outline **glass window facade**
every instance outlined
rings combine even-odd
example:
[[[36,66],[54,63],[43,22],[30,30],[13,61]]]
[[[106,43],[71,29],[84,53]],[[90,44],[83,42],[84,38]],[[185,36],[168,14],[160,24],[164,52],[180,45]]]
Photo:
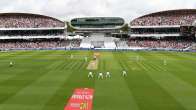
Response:
[[[114,17],[109,18],[105,17],[107,18],[101,17],[103,18],[99,17],[101,18],[76,18],[72,20],[71,21],[71,25],[78,28],[113,28],[118,27],[124,25],[125,22],[124,21],[122,18],[114,18],[116,17],[112,18]]]

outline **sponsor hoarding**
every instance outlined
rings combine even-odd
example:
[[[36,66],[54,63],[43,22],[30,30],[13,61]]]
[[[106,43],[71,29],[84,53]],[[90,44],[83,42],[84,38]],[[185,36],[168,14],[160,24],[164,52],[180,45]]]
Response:
[[[75,89],[73,95],[72,95],[64,109],[65,110],[92,110],[93,98],[94,93],[94,89],[84,88],[77,88],[79,89]]]

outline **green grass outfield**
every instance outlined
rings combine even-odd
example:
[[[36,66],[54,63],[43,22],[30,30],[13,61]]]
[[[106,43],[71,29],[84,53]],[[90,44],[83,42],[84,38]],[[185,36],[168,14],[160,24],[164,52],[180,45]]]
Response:
[[[93,105],[93,110],[196,110],[196,53],[161,52],[100,52],[101,56],[100,55],[99,68],[95,72],[103,72],[110,71],[112,74],[112,78],[108,79],[100,80],[96,78],[90,80],[87,78],[88,70],[86,70],[88,63],[83,60],[86,55],[90,59],[92,59],[93,51],[18,51],[16,52],[0,53],[0,110],[63,110],[69,98],[72,94],[74,89],[83,87],[94,88],[95,90]],[[120,76],[123,69],[128,72],[128,77],[124,78]],[[14,67],[9,67],[9,62],[14,61]],[[70,59],[70,54],[74,54],[74,58]],[[164,60],[166,61],[166,65],[163,64]]]

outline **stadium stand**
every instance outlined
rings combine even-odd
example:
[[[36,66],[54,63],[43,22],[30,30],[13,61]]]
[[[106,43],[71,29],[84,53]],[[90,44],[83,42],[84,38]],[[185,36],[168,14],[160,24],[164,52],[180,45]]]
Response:
[[[196,43],[193,43],[192,46],[191,46],[187,49],[190,50],[196,51]]]
[[[119,49],[128,49],[129,47],[127,39],[119,39],[115,41],[116,45],[116,48]]]
[[[73,40],[57,39],[52,38],[50,39],[38,39],[24,40],[26,39],[18,40],[1,40],[0,43],[0,48],[1,50],[12,49],[26,49],[24,48],[29,49],[45,49],[52,48],[50,49],[55,48],[53,49],[58,48],[78,48],[81,41],[79,40]]]
[[[140,17],[136,19],[131,22],[131,26],[149,26],[166,25],[192,25],[192,24],[196,18],[196,10],[194,9],[185,9],[183,10],[172,10],[160,12],[150,14]]]
[[[63,37],[64,39],[65,23],[57,19],[47,16],[34,14],[24,13],[3,13],[1,14],[0,15],[0,48],[1,50],[8,49],[14,49],[19,48],[21,49],[30,48],[34,49],[39,48],[51,48],[64,47],[68,45],[69,45],[69,41],[65,40],[62,40]]]
[[[171,10],[153,13],[145,15],[141,17],[137,18],[130,22],[130,39],[128,40],[128,44],[130,48],[134,48],[137,47],[159,49],[157,48],[172,49],[186,49],[190,47],[195,41],[195,30],[194,23],[196,19],[196,10],[194,9],[184,9],[180,10]]]
[[[54,18],[48,16],[32,14],[24,13],[4,13],[0,14],[0,39],[19,39],[38,38],[63,38],[64,36],[65,28],[65,24],[64,22]]]
[[[117,38],[110,37],[106,37],[102,34],[95,34],[91,35],[91,37],[87,37],[82,40],[80,47],[83,48],[101,48],[110,49],[114,49],[116,48],[115,39]]]
[[[168,40],[161,40],[155,39],[157,40],[153,39],[155,40],[140,40],[142,39],[138,40],[134,39],[135,40],[130,40],[128,43],[129,46],[131,47],[135,47],[150,48],[161,48],[176,49],[185,49],[191,46],[192,44],[192,42],[190,41],[184,41]]]
[[[64,23],[61,21],[51,17],[40,15],[33,14],[21,13],[2,13],[4,14],[0,14],[0,28],[43,28],[48,27],[46,28],[60,27],[64,27]]]

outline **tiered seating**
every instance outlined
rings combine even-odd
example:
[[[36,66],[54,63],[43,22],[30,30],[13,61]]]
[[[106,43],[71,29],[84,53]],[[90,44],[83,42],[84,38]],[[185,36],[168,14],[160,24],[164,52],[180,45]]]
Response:
[[[126,43],[129,41],[123,40],[118,40],[120,41],[116,41],[116,45],[118,49],[125,49],[129,48],[128,44]]]
[[[136,19],[131,22],[131,25],[134,26],[151,26],[168,25],[192,25],[196,19],[196,11],[194,10],[172,10],[170,11],[160,12],[147,15]]]
[[[83,39],[80,45],[80,48],[91,48],[91,42],[89,37],[87,37]]]
[[[80,44],[81,41],[79,40],[70,40],[54,39],[38,39],[36,40],[6,40],[0,41],[0,49],[8,49],[23,48],[34,48],[32,49],[41,48],[78,48]]]
[[[108,38],[105,38],[104,43],[105,48],[108,49],[115,49],[116,47],[116,45],[114,41],[115,38],[110,37],[106,37]]]
[[[80,47],[83,48],[102,48],[111,49],[115,49],[116,47],[115,41],[114,43],[115,38],[111,37],[105,37],[104,35],[98,34],[93,34],[95,35],[91,35],[91,37],[87,37],[82,40]]]
[[[0,15],[0,28],[43,28],[48,27],[46,28],[59,27],[64,27],[64,23],[58,20],[44,16],[39,15],[23,14],[15,14],[9,13],[11,14],[6,14]]]
[[[130,40],[128,43],[129,47],[135,47],[150,48],[161,48],[176,49],[185,49],[191,46],[192,44],[192,42],[190,41],[181,41],[165,40]]]

